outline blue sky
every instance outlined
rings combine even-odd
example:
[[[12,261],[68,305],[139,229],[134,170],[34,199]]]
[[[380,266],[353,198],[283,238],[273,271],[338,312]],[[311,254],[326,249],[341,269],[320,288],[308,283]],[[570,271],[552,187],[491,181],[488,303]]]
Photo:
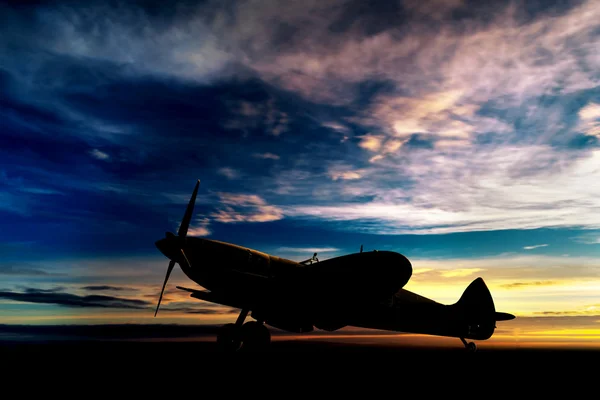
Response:
[[[42,303],[15,302],[16,294],[28,289],[84,296],[91,280],[119,286],[145,284],[149,302],[157,295],[166,263],[153,244],[167,232],[176,230],[196,180],[202,180],[190,234],[229,241],[300,261],[318,251],[321,259],[364,249],[391,249],[409,256],[416,270],[447,270],[466,262],[471,270],[446,281],[440,273],[428,278],[455,291],[427,293],[453,299],[479,272],[497,292],[500,305],[515,306],[514,293],[500,288],[513,280],[540,289],[540,282],[586,282],[600,287],[600,81],[599,32],[600,8],[594,1],[548,2],[407,1],[402,2],[323,1],[177,2],[167,6],[157,2],[48,2],[4,4],[0,9],[0,271],[6,307],[0,321],[18,322],[13,306],[36,313]],[[600,302],[591,294],[564,304],[561,312],[583,313]],[[551,301],[543,309],[523,307],[523,314],[554,311]],[[429,288],[415,273],[415,289]],[[122,292],[104,290],[114,298],[123,298]],[[531,265],[536,273],[523,273]]]

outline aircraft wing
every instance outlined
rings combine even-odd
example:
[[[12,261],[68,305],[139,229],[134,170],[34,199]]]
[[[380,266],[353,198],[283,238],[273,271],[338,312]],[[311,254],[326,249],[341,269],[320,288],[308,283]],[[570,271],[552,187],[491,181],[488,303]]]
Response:
[[[228,296],[227,297],[220,295],[214,293],[206,290],[201,290],[193,289],[177,286],[177,290],[178,289],[192,293],[189,296],[198,299],[231,307],[236,308],[243,308],[247,305],[236,299]]]

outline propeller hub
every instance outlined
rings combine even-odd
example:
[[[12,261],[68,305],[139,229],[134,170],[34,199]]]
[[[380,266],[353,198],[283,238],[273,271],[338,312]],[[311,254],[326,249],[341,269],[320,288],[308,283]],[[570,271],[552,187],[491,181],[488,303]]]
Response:
[[[178,237],[174,236],[168,236],[155,242],[155,245],[161,253],[167,257],[167,258],[172,260],[178,257],[181,247],[181,242]]]

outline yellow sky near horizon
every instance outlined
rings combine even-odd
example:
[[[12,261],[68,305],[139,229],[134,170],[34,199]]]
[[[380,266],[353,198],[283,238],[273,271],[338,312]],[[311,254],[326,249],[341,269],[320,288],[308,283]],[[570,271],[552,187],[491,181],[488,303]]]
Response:
[[[575,346],[594,347],[600,343],[600,262],[597,258],[535,257],[518,256],[446,261],[442,260],[412,259],[413,275],[405,288],[443,304],[451,304],[457,301],[470,282],[481,276],[492,293],[497,311],[507,312],[517,316],[516,320],[499,322],[495,335],[484,345],[495,346]],[[164,264],[147,262],[144,275],[124,276],[121,270],[103,269],[104,281],[93,284],[120,286],[119,291],[104,293],[122,299],[146,301],[149,307],[142,309],[86,308],[63,307],[52,304],[36,304],[4,299],[0,301],[0,324],[209,324],[224,324],[235,320],[238,310],[190,298],[188,293],[175,288],[179,286],[202,289],[183,275],[179,268],[175,268],[167,286],[159,314],[155,319],[153,306],[158,299],[164,272]],[[40,289],[50,290],[59,286],[63,292],[79,296],[89,295],[81,284],[87,280],[93,281],[94,276],[86,277],[89,270],[73,268],[70,272],[79,276],[76,283],[70,281],[39,284]],[[168,311],[168,307],[192,310],[208,310],[206,314]],[[375,341],[387,340],[378,333]],[[112,259],[106,266],[115,266]]]

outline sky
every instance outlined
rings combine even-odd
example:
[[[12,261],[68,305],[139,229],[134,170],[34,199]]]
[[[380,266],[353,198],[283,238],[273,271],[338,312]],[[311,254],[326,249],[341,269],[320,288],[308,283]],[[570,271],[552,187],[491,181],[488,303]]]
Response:
[[[198,287],[175,268],[157,317],[152,317],[168,262],[153,244],[167,232],[177,230],[197,178],[201,182],[189,235],[232,242],[300,262],[317,252],[320,261],[360,249],[399,251],[411,260],[414,274],[405,288],[446,304],[454,303],[471,281],[480,275],[491,290],[497,310],[516,314],[516,320],[499,323],[497,341],[568,341],[592,345],[600,343],[600,29],[600,5],[595,1],[539,1],[409,0],[399,1],[309,0],[301,1],[194,1],[64,2],[24,1],[0,4],[0,324],[194,323],[207,324],[230,322],[238,310],[193,300],[174,286]]]

